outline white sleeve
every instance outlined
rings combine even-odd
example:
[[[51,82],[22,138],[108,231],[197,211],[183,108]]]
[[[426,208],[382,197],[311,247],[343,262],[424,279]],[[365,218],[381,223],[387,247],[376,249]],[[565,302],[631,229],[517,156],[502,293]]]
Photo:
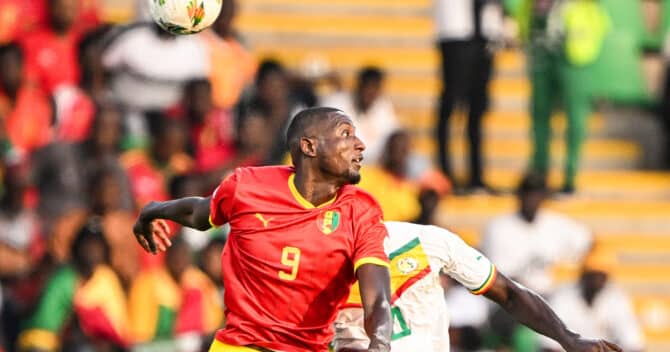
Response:
[[[439,258],[443,263],[442,271],[476,294],[483,294],[490,288],[495,280],[496,274],[496,268],[483,254],[466,244],[461,238],[447,230],[434,226],[427,226],[420,238],[421,242],[425,244],[424,249],[428,255]]]
[[[612,300],[608,306],[612,308],[608,311],[610,314],[608,321],[612,323],[610,327],[616,342],[626,351],[643,351],[645,346],[642,330],[635,315],[629,298],[622,292],[617,289],[613,289],[612,296]]]

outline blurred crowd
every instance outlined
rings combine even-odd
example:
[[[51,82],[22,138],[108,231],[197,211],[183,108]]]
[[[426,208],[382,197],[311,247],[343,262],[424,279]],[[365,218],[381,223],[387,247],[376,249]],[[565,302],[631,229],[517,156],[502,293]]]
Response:
[[[346,90],[335,73],[310,78],[284,67],[278,60],[255,58],[231,23],[237,10],[233,0],[223,0],[223,11],[211,29],[194,36],[172,36],[147,20],[125,25],[104,24],[95,0],[6,0],[0,6],[0,55],[0,135],[1,173],[0,207],[1,351],[112,351],[124,349],[198,351],[207,347],[210,335],[224,323],[220,255],[227,233],[226,227],[204,233],[172,225],[173,245],[163,256],[143,253],[131,233],[135,214],[148,201],[209,194],[225,175],[236,167],[288,163],[283,135],[291,117],[302,108],[318,105],[338,107],[352,117],[367,148],[361,186],[380,200],[386,219],[434,224],[440,198],[452,192],[448,123],[453,108],[469,105],[470,179],[466,189],[492,191],[482,180],[481,119],[488,106],[487,90],[495,44],[501,42],[502,10],[488,7],[496,1],[474,1],[490,26],[479,27],[480,19],[467,32],[452,26],[453,20],[438,18],[445,89],[440,99],[436,137],[441,145],[437,169],[412,152],[412,134],[401,128],[390,100],[384,94],[385,71],[377,66],[361,67],[351,88]],[[531,173],[519,186],[520,211],[494,220],[485,237],[483,251],[508,274],[541,293],[554,290],[546,271],[563,254],[578,262],[588,255],[592,242],[587,230],[560,215],[539,211],[548,191],[544,174],[548,170],[547,151],[550,83],[537,81],[539,92],[534,96],[536,148]],[[474,351],[492,343],[482,331],[495,331],[499,344],[519,346],[529,339],[501,312],[490,312],[445,280],[453,316],[454,350]],[[594,296],[610,287],[602,260],[586,267],[579,283],[591,292],[584,310],[623,306],[618,322],[632,314],[619,290],[593,307]],[[560,79],[570,79],[570,63],[552,53],[542,32],[547,18],[528,27],[527,38],[545,62],[538,63],[536,80],[546,79],[548,69]],[[579,95],[567,108],[572,126],[567,137],[571,142],[563,192],[574,192],[574,179],[588,106]],[[628,337],[633,350],[640,348],[641,336]],[[567,292],[556,304],[582,296]],[[545,1],[537,0],[533,10],[542,13]],[[566,93],[575,93],[572,80],[563,87]],[[442,13],[469,16],[454,9]]]

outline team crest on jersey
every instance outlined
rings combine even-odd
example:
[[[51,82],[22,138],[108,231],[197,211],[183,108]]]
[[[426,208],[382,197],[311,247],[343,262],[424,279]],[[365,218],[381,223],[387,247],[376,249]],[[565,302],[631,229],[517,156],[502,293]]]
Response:
[[[328,235],[336,231],[339,225],[340,221],[340,213],[336,211],[327,211],[320,214],[317,219],[317,225],[322,232],[326,235]]]
[[[403,257],[405,258],[400,258],[397,263],[397,267],[398,269],[401,273],[406,275],[411,273],[415,270],[416,270],[419,265],[418,261],[415,258],[411,257]]]

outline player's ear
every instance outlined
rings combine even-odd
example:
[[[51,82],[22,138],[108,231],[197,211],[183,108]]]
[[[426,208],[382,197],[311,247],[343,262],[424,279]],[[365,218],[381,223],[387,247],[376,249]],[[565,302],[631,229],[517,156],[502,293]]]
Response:
[[[315,157],[316,155],[316,140],[311,138],[306,137],[302,137],[304,138],[301,138],[300,143],[301,152],[305,155],[309,157]]]

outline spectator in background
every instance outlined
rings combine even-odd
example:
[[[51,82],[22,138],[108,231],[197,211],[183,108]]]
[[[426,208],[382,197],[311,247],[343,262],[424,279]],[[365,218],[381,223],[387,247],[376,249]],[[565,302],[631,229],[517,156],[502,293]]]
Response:
[[[35,82],[31,82],[27,71],[23,54],[20,47],[16,43],[0,46],[0,122],[4,127],[7,139],[11,146],[22,152],[28,153],[49,143],[51,139],[52,111],[48,97],[37,87]],[[5,149],[11,147],[5,145]]]
[[[670,30],[666,35],[663,51],[663,55],[665,60],[665,75],[662,93],[660,110],[661,122],[664,128],[665,134],[665,145],[664,154],[662,155],[664,162],[663,168],[670,170]]]
[[[365,160],[372,163],[380,162],[385,144],[390,136],[399,126],[391,101],[383,95],[383,89],[385,74],[380,68],[371,66],[362,68],[358,73],[356,84],[353,92],[337,92],[323,99],[319,104],[323,106],[338,108],[350,116],[357,127],[356,133],[366,145]]]
[[[285,132],[292,117],[304,105],[294,93],[292,89],[290,73],[276,60],[269,59],[261,62],[256,76],[255,85],[249,96],[241,102],[239,109],[239,116],[248,115],[248,110],[263,111],[266,117],[266,128],[275,135],[271,137],[272,145],[269,156],[262,164],[279,164],[286,158],[287,151],[285,137]]]
[[[438,45],[441,57],[442,79],[442,93],[440,97],[436,133],[440,166],[447,177],[454,183],[454,176],[449,148],[451,142],[449,124],[454,109],[461,104],[466,105],[468,110],[468,120],[467,133],[469,149],[469,180],[467,189],[491,191],[483,182],[482,136],[482,119],[488,108],[489,100],[488,87],[492,72],[494,48],[502,38],[502,8],[499,0],[438,0],[434,11]]]
[[[253,55],[242,44],[232,24],[237,11],[237,5],[235,0],[223,0],[221,12],[209,31],[205,31],[196,38],[202,41],[208,52],[210,64],[210,72],[209,79],[212,84],[213,103],[216,107],[229,110],[237,103],[244,89],[253,82],[257,67],[257,63]]]
[[[645,350],[645,344],[643,332],[634,313],[631,299],[624,291],[609,280],[609,273],[616,264],[612,254],[596,247],[586,258],[581,275],[578,282],[562,288],[552,295],[549,303],[559,317],[569,326],[580,332],[583,336],[591,338],[602,338],[615,343],[627,352],[640,352]],[[555,351],[561,351],[560,347],[556,346],[555,342],[542,338],[542,345],[546,350]]]
[[[234,155],[235,132],[233,118],[231,111],[217,108],[213,105],[212,96],[212,86],[207,79],[196,79],[185,83],[181,105],[169,110],[168,115],[183,118],[190,128],[190,139],[194,149],[196,169],[201,172],[213,172],[230,162]]]
[[[521,31],[522,39],[526,41],[532,88],[530,110],[531,108],[533,144],[532,168],[537,172],[546,174],[549,170],[549,150],[551,138],[551,126],[550,121],[555,101],[560,96],[567,116],[565,173],[564,183],[561,192],[567,194],[574,193],[576,176],[583,142],[587,132],[587,119],[591,111],[592,84],[589,67],[598,57],[610,24],[608,15],[597,1],[570,0],[566,1],[548,0],[524,0],[518,20]]]
[[[110,252],[101,225],[92,220],[79,230],[72,244],[72,261],[60,268],[52,275],[47,284],[32,316],[26,323],[25,329],[19,338],[19,351],[79,351],[88,350],[105,351],[115,347],[127,347],[126,297],[118,278],[112,269],[108,266]]]
[[[175,339],[185,344],[179,347],[179,351],[198,351],[202,342],[199,337],[213,333],[221,325],[223,317],[220,308],[216,286],[208,277],[193,265],[191,249],[185,241],[179,237],[172,239],[172,246],[167,250],[166,265],[141,272],[131,288],[129,299],[130,320],[133,339],[134,343],[147,343],[164,339]],[[190,343],[193,336],[197,337],[195,343]]]
[[[54,94],[54,101],[56,109],[57,139],[77,143],[87,138],[90,133],[96,111],[96,104],[109,103],[111,99],[109,90],[106,86],[106,78],[101,57],[105,37],[110,31],[111,27],[105,26],[86,34],[81,41],[78,48],[78,61],[80,65],[80,84],[61,87]]]
[[[140,149],[128,151],[122,155],[122,163],[130,179],[131,188],[137,207],[141,207],[153,200],[158,201],[168,199],[168,186],[172,177],[189,173],[193,168],[193,162],[187,152],[188,134],[185,124],[181,121],[168,118],[161,113],[151,114],[150,120],[153,132],[153,136],[150,148],[146,151]]]
[[[48,25],[26,35],[21,41],[26,57],[26,63],[29,68],[34,71],[41,86],[48,93],[53,93],[60,87],[64,85],[78,85],[80,74],[77,51],[78,43],[85,30],[75,25],[79,14],[79,5],[78,0],[52,0],[47,2],[47,11]]]
[[[407,177],[408,160],[411,146],[411,136],[405,131],[399,130],[394,132],[389,136],[381,155],[382,159],[379,166],[366,165],[361,171],[361,180],[359,186],[373,195],[378,201],[384,213],[385,220],[392,221],[410,221],[418,218],[421,213],[421,205],[419,201],[419,190],[418,185]]]
[[[559,262],[569,262],[578,263],[589,249],[592,240],[589,231],[582,225],[566,217],[542,208],[548,193],[544,176],[540,174],[529,174],[523,178],[517,191],[519,209],[512,214],[502,215],[491,220],[484,230],[482,250],[497,266],[501,271],[525,286],[543,295],[547,295],[555,286],[550,273],[552,266]]]
[[[157,25],[153,23],[149,25],[141,25],[130,29],[117,37],[103,53],[103,64],[106,69],[111,70],[114,74],[111,84],[113,93],[126,108],[137,111],[162,110],[170,107],[178,103],[183,91],[183,84],[191,79],[206,77],[208,73],[209,62],[206,51],[201,41],[189,36],[175,36],[163,30]]]

